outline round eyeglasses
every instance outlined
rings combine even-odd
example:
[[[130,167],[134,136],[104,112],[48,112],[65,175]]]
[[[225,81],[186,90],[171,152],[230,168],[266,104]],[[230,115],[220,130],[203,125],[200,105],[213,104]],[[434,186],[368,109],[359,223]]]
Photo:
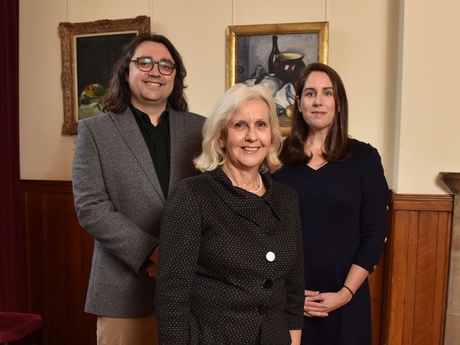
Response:
[[[131,58],[130,62],[136,62],[139,69],[140,70],[144,72],[149,72],[153,69],[155,64],[157,63],[160,74],[165,75],[171,75],[176,67],[176,65],[169,61],[165,60],[160,61],[156,61],[150,58],[146,57],[140,57],[132,59]]]

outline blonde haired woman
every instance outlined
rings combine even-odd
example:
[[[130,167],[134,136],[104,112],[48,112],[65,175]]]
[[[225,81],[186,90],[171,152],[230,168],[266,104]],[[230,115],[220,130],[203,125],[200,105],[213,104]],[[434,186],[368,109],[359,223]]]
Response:
[[[281,167],[278,157],[281,147],[281,138],[274,100],[263,87],[248,87],[238,83],[228,90],[220,100],[203,128],[203,152],[195,161],[196,166],[204,174],[180,182],[169,197],[164,214],[160,239],[156,309],[158,313],[160,344],[299,344],[303,319],[303,258],[298,203],[293,190],[272,180],[270,174]]]

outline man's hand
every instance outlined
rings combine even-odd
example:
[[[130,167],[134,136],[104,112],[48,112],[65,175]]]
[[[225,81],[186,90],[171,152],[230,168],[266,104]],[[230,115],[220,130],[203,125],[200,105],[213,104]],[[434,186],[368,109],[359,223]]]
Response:
[[[157,246],[150,256],[149,259],[151,262],[148,266],[147,264],[146,270],[151,278],[156,278],[157,273],[158,255],[158,246]]]

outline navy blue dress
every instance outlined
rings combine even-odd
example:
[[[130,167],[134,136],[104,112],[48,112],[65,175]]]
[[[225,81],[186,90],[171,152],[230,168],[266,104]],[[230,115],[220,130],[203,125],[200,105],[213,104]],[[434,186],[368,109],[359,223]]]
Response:
[[[323,292],[335,292],[341,289],[352,263],[358,265],[372,273],[379,260],[383,249],[387,231],[387,208],[389,192],[380,157],[376,149],[369,145],[355,140],[350,140],[349,145],[350,156],[343,162],[336,163],[330,162],[316,171],[305,164],[293,167],[285,166],[274,174],[274,179],[293,188],[299,196],[304,252],[305,289]],[[369,286],[367,279],[348,304],[332,312],[325,318],[304,318],[302,344],[315,345],[372,345],[372,325]]]

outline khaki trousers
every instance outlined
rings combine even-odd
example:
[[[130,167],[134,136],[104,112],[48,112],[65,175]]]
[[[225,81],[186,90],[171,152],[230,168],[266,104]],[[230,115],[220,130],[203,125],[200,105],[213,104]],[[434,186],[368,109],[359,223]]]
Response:
[[[151,316],[140,318],[113,318],[98,316],[97,319],[97,345],[158,345],[158,332],[156,314],[149,315]]]

